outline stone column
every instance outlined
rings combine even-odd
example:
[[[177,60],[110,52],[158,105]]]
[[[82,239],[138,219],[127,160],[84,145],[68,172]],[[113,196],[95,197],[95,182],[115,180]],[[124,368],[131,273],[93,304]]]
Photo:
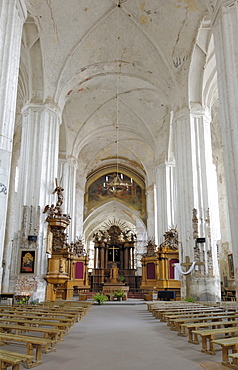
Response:
[[[175,227],[175,205],[176,199],[175,176],[175,162],[166,162],[166,163],[156,167],[156,190],[157,212],[157,219],[158,241],[159,246],[164,240],[163,236],[166,231],[171,227]]]
[[[198,106],[194,106],[191,112],[180,112],[181,114],[176,116],[175,127],[175,149],[178,191],[177,214],[177,220],[179,240],[182,244],[180,250],[180,263],[184,262],[186,256],[189,256],[191,261],[203,261],[206,267],[199,267],[199,271],[192,273],[190,277],[190,291],[193,296],[201,300],[214,300],[216,301],[220,299],[220,282],[217,249],[217,242],[220,238],[219,225],[219,210],[218,205],[217,182],[215,168],[212,161],[211,134],[210,133],[210,118],[209,114]],[[197,237],[206,237],[206,242],[202,244],[196,244]],[[182,297],[185,293],[183,288],[182,291]]]
[[[61,158],[60,156],[58,166],[58,177],[60,184],[64,189],[64,195],[63,212],[70,215],[71,219],[71,223],[67,229],[67,233],[69,238],[69,242],[74,241],[76,237],[75,225],[76,223],[76,195],[75,197],[76,189],[76,177],[77,163],[76,159],[72,157],[68,158]],[[81,236],[80,234],[76,236]]]
[[[24,0],[2,0],[0,3],[0,283],[2,279],[2,259],[3,253],[8,201],[9,184],[11,164],[12,149],[12,145],[15,121],[16,100],[19,68],[21,40],[23,26],[27,13]],[[1,283],[0,290],[1,292]]]
[[[37,294],[41,295],[44,299],[44,290],[45,282],[43,278],[46,273],[47,267],[46,245],[47,233],[47,223],[45,223],[46,215],[42,213],[46,204],[56,204],[57,199],[55,194],[51,194],[55,188],[55,179],[57,176],[59,139],[59,128],[61,121],[61,114],[57,107],[46,104],[39,105],[29,104],[22,109],[23,120],[22,121],[22,138],[20,159],[19,174],[18,206],[17,208],[19,224],[15,226],[18,231],[18,236],[14,242],[13,256],[18,256],[18,249],[25,248],[35,249],[37,253],[37,257],[35,269],[37,276],[42,280],[38,282]],[[37,236],[37,242],[29,242],[27,237],[32,234]]]
[[[230,224],[231,228],[231,236],[234,264],[234,281],[238,281],[238,248],[237,244],[238,236],[238,149],[238,126],[237,122],[238,112],[238,56],[237,48],[238,42],[238,0],[223,1],[219,0],[213,14],[212,29],[214,37],[217,68],[218,83],[221,118],[222,139],[224,150],[224,159],[229,211]],[[236,283],[237,296],[238,298],[238,286]]]

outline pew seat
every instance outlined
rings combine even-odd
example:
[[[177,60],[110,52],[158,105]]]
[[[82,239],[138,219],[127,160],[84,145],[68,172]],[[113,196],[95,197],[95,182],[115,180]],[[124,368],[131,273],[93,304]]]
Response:
[[[229,313],[223,313],[220,315],[214,314],[212,315],[193,318],[186,318],[174,319],[171,323],[170,329],[173,330],[178,331],[178,335],[185,336],[186,336],[186,333],[187,325],[191,323],[207,322],[212,321],[210,322],[218,321],[222,321],[223,319],[228,320],[234,320],[238,318],[238,314],[233,315]]]
[[[202,330],[197,330],[193,332],[197,335],[200,335],[202,339],[202,347],[201,351],[208,354],[214,355],[215,353],[214,344],[215,336],[220,335],[230,335],[235,336],[235,333],[238,333],[238,327],[227,327],[229,328],[225,328]],[[209,347],[206,345],[209,344]]]
[[[33,336],[21,335],[4,333],[0,333],[0,343],[1,345],[8,344],[8,342],[21,342],[26,344],[27,350],[27,355],[32,356],[33,356],[33,352],[35,348],[36,350],[35,357],[32,361],[28,361],[26,364],[26,368],[31,368],[39,365],[42,363],[41,359],[42,353],[42,349],[47,345],[54,349],[54,343],[52,340]]]
[[[22,319],[10,317],[11,318],[8,317],[4,318],[0,318],[0,327],[2,323],[13,323],[21,325],[32,326],[48,326],[56,328],[54,329],[59,329],[63,330],[63,333],[66,334],[68,333],[69,325],[68,323],[64,323],[55,321],[33,320],[27,319]]]
[[[0,349],[0,366],[1,370],[4,370],[8,368],[8,367],[12,367],[12,370],[19,370],[20,368],[20,364],[24,362],[27,364],[28,363],[32,362],[35,356],[23,354],[20,353],[3,350]]]
[[[231,365],[232,368],[238,369],[238,354],[237,352],[235,353],[229,354],[228,357],[231,358],[232,362],[232,363],[228,365]]]
[[[212,329],[219,329],[217,328],[222,327],[226,328],[232,326],[230,327],[234,327],[238,325],[238,320],[221,320],[219,321],[215,321],[199,323],[191,323],[186,325],[186,326],[188,330],[189,337],[188,342],[196,344],[200,343],[199,342],[197,332],[199,329],[197,328],[205,328],[212,327]]]
[[[64,332],[63,330],[51,328],[41,327],[40,326],[36,327],[24,325],[16,325],[0,323],[0,332],[4,333],[17,334],[19,334],[20,331],[22,335],[26,332],[31,332],[42,333],[44,334],[44,338],[53,340],[54,342],[63,340],[63,336]],[[46,346],[45,350],[47,351],[48,349]]]
[[[212,342],[215,344],[217,344],[221,346],[222,348],[222,365],[228,366],[232,365],[229,361],[229,357],[233,356],[233,362],[235,366],[236,364],[236,357],[238,354],[238,337],[233,337],[231,338],[217,339]],[[232,351],[232,354],[229,354],[229,351]],[[235,354],[236,356],[234,357],[233,355]]]

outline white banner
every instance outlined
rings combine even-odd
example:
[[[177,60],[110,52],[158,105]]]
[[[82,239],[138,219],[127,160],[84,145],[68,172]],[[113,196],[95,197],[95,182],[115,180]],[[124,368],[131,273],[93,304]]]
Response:
[[[188,271],[185,271],[185,273],[182,269],[182,267],[180,263],[174,263],[174,265],[176,269],[179,273],[183,275],[187,275],[191,273],[193,270],[195,266],[196,262],[193,262],[191,266]]]

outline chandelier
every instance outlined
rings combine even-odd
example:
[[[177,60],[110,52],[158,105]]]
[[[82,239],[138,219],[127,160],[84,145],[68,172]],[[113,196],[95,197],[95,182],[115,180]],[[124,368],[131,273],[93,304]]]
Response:
[[[116,174],[113,174],[113,178],[110,182],[109,180],[109,176],[107,174],[106,178],[106,182],[102,185],[104,189],[109,191],[110,194],[115,194],[127,191],[129,191],[129,190],[133,184],[133,179],[131,178],[130,182],[125,181],[123,178],[123,174],[120,174],[119,176],[118,170]]]
[[[126,181],[122,173],[119,174],[118,167],[118,159],[119,137],[119,98],[118,100],[119,91],[120,69],[123,61],[118,59],[118,69],[116,75],[116,122],[115,126],[116,132],[116,142],[115,140],[116,146],[116,173],[112,175],[113,179],[111,181],[110,179],[111,175],[107,175],[105,181],[103,185],[103,189],[108,191],[110,194],[115,195],[118,193],[126,192],[130,189],[133,184],[133,180],[131,177],[130,181]],[[120,7],[121,3],[125,2],[127,0],[118,0],[118,7]],[[118,22],[117,27],[119,33],[119,14],[120,10],[118,10]],[[119,56],[119,45],[117,52]],[[118,37],[119,41],[120,37]]]

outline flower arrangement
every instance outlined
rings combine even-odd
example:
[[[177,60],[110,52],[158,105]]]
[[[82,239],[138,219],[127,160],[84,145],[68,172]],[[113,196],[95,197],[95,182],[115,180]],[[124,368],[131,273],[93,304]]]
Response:
[[[30,298],[30,296],[26,296],[22,297],[19,301],[18,299],[17,304],[24,305],[24,304],[28,304],[28,302]]]
[[[99,293],[97,293],[91,298],[95,301],[98,302],[99,305],[105,303],[103,302],[108,300],[108,297],[98,292]]]
[[[122,298],[124,296],[124,292],[121,287],[118,291],[114,292],[114,297],[118,298]]]

